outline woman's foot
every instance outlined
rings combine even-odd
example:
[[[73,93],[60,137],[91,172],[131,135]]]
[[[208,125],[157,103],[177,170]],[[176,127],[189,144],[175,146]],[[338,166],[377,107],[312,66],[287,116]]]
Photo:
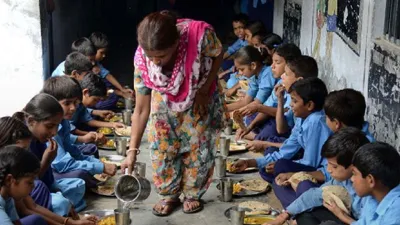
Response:
[[[169,200],[161,199],[159,202],[154,205],[153,210],[153,214],[157,216],[163,217],[164,216],[168,216],[180,205],[180,201],[178,200]]]
[[[195,213],[201,211],[203,208],[203,203],[199,200],[197,200],[192,198],[188,198],[184,200],[183,205],[183,212],[187,214]]]

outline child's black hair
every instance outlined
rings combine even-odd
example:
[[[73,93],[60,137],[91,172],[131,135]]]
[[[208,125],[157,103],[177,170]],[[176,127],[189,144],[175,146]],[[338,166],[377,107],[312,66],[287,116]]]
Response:
[[[97,50],[104,48],[108,48],[109,42],[108,38],[104,33],[100,32],[93,32],[90,36],[89,38],[91,42],[92,42],[96,49]]]
[[[237,14],[233,17],[232,22],[239,22],[243,24],[245,26],[246,26],[249,20],[249,18],[246,14],[240,13],[238,14]]]
[[[290,43],[286,44],[283,44],[277,47],[274,53],[284,58],[286,62],[294,59],[302,55],[301,51],[297,45]]]
[[[255,47],[251,46],[248,45],[243,47],[236,52],[234,57],[237,62],[242,65],[249,65],[253,62],[260,62],[260,64],[263,60],[263,58],[261,54]]]
[[[289,93],[293,92],[293,91],[297,93],[301,98],[305,104],[308,102],[312,101],[314,104],[314,111],[318,111],[322,110],[324,103],[326,97],[328,93],[325,83],[320,79],[315,77],[310,78],[302,79],[301,79],[293,83],[291,87],[289,89]]]
[[[38,158],[30,151],[26,150],[15,145],[9,145],[0,149],[0,185],[3,186],[7,175],[10,174],[12,175],[14,179],[19,179],[28,176],[34,175],[39,172],[40,166],[40,162]]]
[[[0,148],[5,146],[7,145],[16,144],[17,141],[25,139],[32,138],[32,133],[31,133],[26,125],[20,119],[13,117],[5,116],[7,117],[4,117],[0,118]]]
[[[362,146],[370,142],[362,131],[356,128],[352,127],[347,127],[341,129],[327,139],[322,148],[321,155],[325,158],[332,158],[336,157],[337,163],[347,169],[352,163],[352,159],[356,151]]]
[[[296,78],[303,77],[301,78],[318,77],[318,66],[316,60],[312,57],[304,55],[302,55],[297,57],[292,60],[287,60],[287,65],[290,69],[295,74]]]
[[[274,50],[281,45],[283,41],[281,37],[278,35],[274,33],[273,33],[264,37],[263,41],[262,39],[262,44],[264,44],[268,49],[273,50]]]
[[[331,121],[335,119],[347,126],[357,127],[357,128],[361,129],[364,123],[364,116],[366,109],[366,102],[364,97],[361,92],[357,91],[353,89],[342,89],[344,90],[333,91],[329,93],[325,101],[324,106],[324,110],[326,115]]]
[[[88,89],[89,95],[90,96],[105,97],[107,94],[107,89],[105,84],[99,76],[91,72],[85,76],[84,77],[82,81],[80,81],[80,83],[82,90],[84,89]]]
[[[369,175],[373,175],[374,179],[380,181],[382,184],[390,189],[392,189],[399,185],[400,181],[400,156],[396,149],[390,145],[386,143],[378,142],[370,143],[363,146],[355,153],[352,163],[361,173],[364,178]]]
[[[78,81],[68,76],[58,76],[56,77],[52,77],[45,81],[42,91],[42,93],[45,93],[50,95],[54,97],[59,101],[66,99],[68,99],[77,98],[78,100],[82,100],[82,90]]]
[[[96,50],[95,46],[93,44],[88,38],[84,37],[78,39],[73,42],[71,47],[72,51],[76,51],[81,53],[85,55],[86,56],[95,56],[97,51]]]
[[[64,73],[67,75],[71,75],[74,70],[78,72],[79,73],[90,71],[92,70],[93,66],[92,62],[83,54],[79,52],[71,52],[66,58],[64,65]]]
[[[263,23],[264,22],[258,21],[251,21],[250,23],[249,21],[245,29],[248,29],[253,36],[260,34],[264,36],[268,33]]]
[[[63,115],[64,113],[63,109],[56,98],[49,94],[44,93],[40,93],[36,95],[26,104],[26,105],[22,111],[20,112],[15,113],[14,116],[24,122],[26,118],[29,117],[38,122],[46,121],[47,120],[55,116],[60,114]]]

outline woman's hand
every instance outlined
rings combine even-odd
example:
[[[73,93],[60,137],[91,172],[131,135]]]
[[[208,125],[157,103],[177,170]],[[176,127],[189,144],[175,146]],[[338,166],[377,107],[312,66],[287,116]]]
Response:
[[[46,149],[43,155],[43,160],[44,158],[45,162],[52,162],[55,158],[57,155],[58,144],[57,143],[54,139],[49,139],[48,141],[49,145]]]
[[[126,158],[125,159],[121,164],[121,170],[123,174],[125,174],[125,170],[128,169],[128,174],[132,174],[132,173],[134,169],[135,164],[137,160],[137,156],[135,151],[132,151],[128,153]]]
[[[207,111],[208,106],[210,99],[209,92],[209,88],[206,88],[206,86],[204,86],[198,90],[195,97],[194,101],[193,112],[194,114],[198,114],[202,117],[206,116],[208,112]]]

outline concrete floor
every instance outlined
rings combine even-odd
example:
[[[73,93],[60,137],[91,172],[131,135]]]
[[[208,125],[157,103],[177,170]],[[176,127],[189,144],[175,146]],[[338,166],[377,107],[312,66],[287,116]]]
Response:
[[[205,201],[204,210],[196,214],[184,214],[181,207],[168,217],[157,217],[152,214],[152,207],[159,199],[154,189],[154,185],[152,185],[152,192],[149,198],[142,203],[137,203],[131,206],[131,213],[132,225],[184,225],[188,224],[195,225],[228,225],[230,223],[224,215],[224,212],[229,208],[243,201],[252,200],[257,200],[269,203],[273,208],[280,209],[282,208],[276,197],[272,191],[263,196],[244,198],[234,198],[233,202],[226,203],[219,200],[220,191],[216,188],[217,182],[216,179],[211,185],[209,189],[202,199]],[[104,197],[89,193],[86,196],[88,206],[86,210],[113,209],[117,208],[117,199],[114,197]],[[150,163],[149,153],[144,150],[138,159],[138,161],[147,163],[146,174],[146,178],[151,181],[151,175],[152,169]],[[258,173],[240,174],[229,174],[227,175],[234,178],[249,177],[259,177]],[[235,155],[241,157],[255,157],[255,155],[249,152]],[[100,151],[100,155],[105,155],[116,154],[116,151]],[[141,149],[148,149],[148,144],[145,139],[142,142]]]

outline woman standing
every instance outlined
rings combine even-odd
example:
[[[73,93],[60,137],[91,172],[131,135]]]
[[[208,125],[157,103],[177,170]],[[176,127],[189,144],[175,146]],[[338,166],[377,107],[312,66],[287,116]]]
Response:
[[[158,216],[168,216],[180,203],[179,198],[180,194],[184,194],[183,211],[187,213],[194,213],[202,210],[203,206],[200,199],[209,186],[212,177],[216,147],[216,139],[222,126],[224,112],[217,85],[217,73],[222,61],[222,46],[211,26],[204,22],[187,19],[178,19],[167,11],[163,11],[150,14],[138,25],[138,41],[139,45],[134,58],[135,71],[134,78],[134,85],[137,93],[136,100],[136,106],[132,119],[131,141],[126,160],[122,163],[122,169],[128,168],[130,173],[136,161],[142,136],[150,115],[148,139],[151,144],[151,157],[153,170],[153,179],[157,192],[161,199],[153,208],[153,213]]]

